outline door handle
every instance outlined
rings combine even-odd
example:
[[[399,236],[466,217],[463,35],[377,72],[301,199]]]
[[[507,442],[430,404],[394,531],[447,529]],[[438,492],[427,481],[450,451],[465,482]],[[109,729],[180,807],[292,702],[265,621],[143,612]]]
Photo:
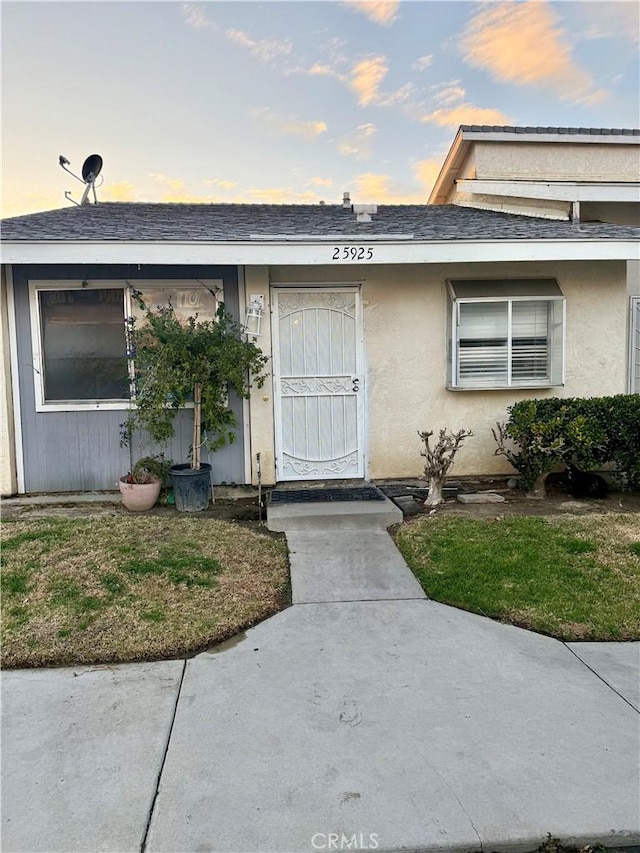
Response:
[[[352,389],[355,394],[359,391],[359,379],[358,377],[354,377],[352,381]]]

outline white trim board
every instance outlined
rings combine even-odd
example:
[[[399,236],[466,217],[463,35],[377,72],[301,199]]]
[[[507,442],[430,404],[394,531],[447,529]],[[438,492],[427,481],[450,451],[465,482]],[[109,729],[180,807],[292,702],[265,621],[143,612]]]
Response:
[[[522,133],[495,131],[479,131],[461,130],[463,141],[514,143],[527,142],[582,144],[586,143],[595,144],[640,145],[640,135],[606,134],[560,133]]]
[[[12,267],[8,265],[6,271],[8,330],[10,353],[11,375],[13,407],[14,433],[17,490],[19,494],[25,494],[24,445],[23,447],[19,365],[17,343],[17,328],[13,272]]]
[[[252,480],[252,450],[250,412],[250,402],[248,398],[242,398],[242,421],[244,456],[244,480],[245,484],[251,484]],[[239,318],[241,325],[245,319],[243,315],[246,310],[247,302],[246,284],[244,267],[239,265],[237,270],[238,282],[238,304]],[[263,316],[263,322],[267,321]]]
[[[26,242],[4,243],[3,262],[18,264],[134,264],[223,265],[327,265],[342,269],[384,264],[450,263],[467,262],[595,260],[640,260],[640,241],[629,238],[510,240],[479,240],[390,242],[373,244],[371,259],[359,261],[332,261],[335,247],[343,248],[352,245],[346,236],[342,244],[311,242],[306,244],[272,241],[243,243],[119,242],[88,243],[67,241],[30,243]]]
[[[640,183],[603,183],[553,182],[516,180],[462,179],[455,182],[457,191],[479,194],[551,200],[597,202],[623,202],[640,203]]]

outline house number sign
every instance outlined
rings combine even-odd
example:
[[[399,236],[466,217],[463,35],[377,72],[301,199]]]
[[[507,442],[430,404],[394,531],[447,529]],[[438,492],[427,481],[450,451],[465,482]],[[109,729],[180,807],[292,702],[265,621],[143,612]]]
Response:
[[[373,247],[342,246],[333,248],[332,256],[332,260],[336,261],[340,260],[345,261],[352,261],[373,260]]]

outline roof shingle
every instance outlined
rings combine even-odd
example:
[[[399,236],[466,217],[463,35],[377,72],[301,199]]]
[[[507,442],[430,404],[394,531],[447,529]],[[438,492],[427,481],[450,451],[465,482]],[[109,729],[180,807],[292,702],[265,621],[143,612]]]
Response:
[[[4,242],[22,241],[153,242],[239,242],[264,239],[317,237],[342,239],[397,238],[406,235],[417,241],[502,240],[530,239],[640,239],[640,228],[602,223],[579,223],[535,218],[453,205],[381,205],[370,223],[359,223],[351,210],[340,205],[274,205],[131,203],[112,202],[64,208],[2,220],[2,238]]]
[[[640,136],[640,129],[626,128],[547,127],[539,126],[499,126],[477,125],[460,125],[461,131],[473,132],[529,134],[556,134],[618,136]]]

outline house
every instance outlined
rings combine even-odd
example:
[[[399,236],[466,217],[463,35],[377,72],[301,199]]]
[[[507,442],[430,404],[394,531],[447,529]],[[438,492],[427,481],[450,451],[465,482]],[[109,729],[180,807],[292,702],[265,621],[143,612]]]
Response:
[[[565,129],[460,128],[428,205],[384,206],[350,204],[280,205],[101,203],[17,217],[3,221],[3,383],[0,398],[7,425],[2,437],[3,493],[111,489],[128,465],[128,453],[119,446],[119,428],[129,406],[124,318],[133,314],[132,287],[156,304],[169,300],[186,315],[211,316],[220,298],[241,322],[248,304],[263,306],[259,345],[270,358],[268,382],[247,401],[230,400],[240,422],[236,442],[211,457],[214,482],[256,483],[258,453],[262,482],[414,477],[421,472],[419,429],[464,428],[474,431],[455,463],[456,475],[498,474],[511,470],[504,459],[494,456],[493,426],[515,400],[547,396],[591,396],[639,391],[640,289],[629,267],[640,260],[640,230],[634,217],[639,184],[640,131]],[[167,452],[177,461],[185,459],[191,436],[185,418]],[[578,180],[583,162],[588,181]]]

